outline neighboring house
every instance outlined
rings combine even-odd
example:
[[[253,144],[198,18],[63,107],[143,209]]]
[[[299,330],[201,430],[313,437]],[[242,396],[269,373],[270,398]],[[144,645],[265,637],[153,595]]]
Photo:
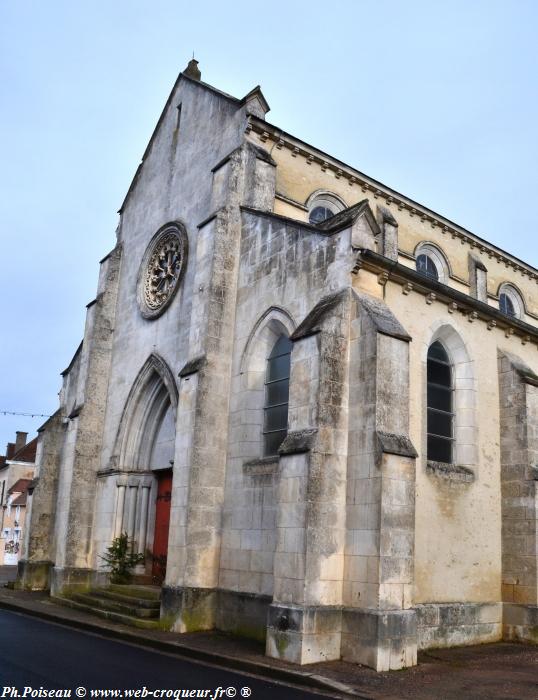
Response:
[[[27,508],[28,492],[29,487],[32,482],[31,479],[19,479],[8,491],[6,504],[3,507],[3,520],[1,532],[1,537],[3,541],[3,547],[0,547],[0,565],[17,565],[20,554],[22,543],[22,538],[25,522]]]
[[[23,534],[27,508],[28,490],[34,477],[37,442],[37,438],[27,443],[27,433],[18,431],[15,443],[8,443],[5,455],[0,456],[0,497],[1,514],[0,537],[0,565],[13,566],[17,565],[21,550]]]
[[[161,610],[163,622],[179,632],[216,628],[266,639],[268,655],[299,663],[342,658],[383,670],[416,664],[417,649],[515,638],[538,641],[537,483],[538,425],[538,270],[433,211],[265,120],[269,106],[258,86],[240,100],[202,82],[194,59],[174,86],[120,210],[116,246],[101,262],[96,299],[88,304],[84,339],[64,373],[59,409],[40,430],[31,524],[19,569],[21,586],[63,593],[94,585],[103,578],[100,556],[116,535],[126,531],[139,552],[146,554],[146,575],[163,579]],[[510,228],[509,214],[494,203]]]

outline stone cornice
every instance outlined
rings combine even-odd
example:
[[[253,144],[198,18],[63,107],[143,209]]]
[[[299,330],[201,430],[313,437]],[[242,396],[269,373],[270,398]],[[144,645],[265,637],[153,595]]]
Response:
[[[442,234],[447,235],[454,239],[459,239],[462,243],[487,255],[490,259],[495,258],[506,266],[538,282],[538,270],[530,265],[429,209],[333,157],[283,131],[277,127],[252,115],[247,122],[246,133],[253,132],[263,144],[269,141],[274,142],[273,147],[279,150],[283,148],[290,150],[293,157],[304,157],[307,165],[316,165],[324,171],[331,171],[337,179],[342,178],[348,181],[349,185],[359,187],[363,193],[372,194],[375,199],[380,199],[386,204],[394,204],[400,211],[404,210],[423,221],[429,222],[433,229],[438,228]]]
[[[377,273],[379,283],[385,285],[389,280],[402,285],[404,295],[414,291],[426,297],[426,303],[440,301],[448,305],[448,309],[450,313],[458,312],[466,316],[469,322],[482,320],[487,323],[488,331],[497,327],[505,331],[507,337],[517,335],[523,344],[530,342],[538,343],[538,328],[518,319],[509,317],[504,314],[499,310],[460,291],[425,276],[406,266],[385,257],[373,251],[365,249],[358,251],[353,271],[355,275],[362,269]]]

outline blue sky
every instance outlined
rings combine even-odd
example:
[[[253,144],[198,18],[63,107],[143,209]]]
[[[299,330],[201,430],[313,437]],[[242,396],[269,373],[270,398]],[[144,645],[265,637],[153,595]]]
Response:
[[[52,413],[56,409],[60,378],[83,334],[86,304],[95,296],[99,259],[114,246],[117,212],[175,78],[195,51],[205,81],[239,97],[259,83],[272,108],[267,119],[427,206],[538,267],[535,218],[538,105],[536,82],[538,71],[538,3],[529,0],[448,2],[335,0],[331,3],[273,0],[269,3],[235,2],[48,1],[0,0],[0,251],[3,273],[0,279],[0,410]],[[0,416],[0,453],[16,429],[33,431],[43,420]]]

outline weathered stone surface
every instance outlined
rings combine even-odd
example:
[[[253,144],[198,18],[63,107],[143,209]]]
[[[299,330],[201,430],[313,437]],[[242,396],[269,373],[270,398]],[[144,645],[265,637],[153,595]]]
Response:
[[[285,455],[298,454],[308,452],[312,449],[317,431],[315,428],[310,430],[306,430],[290,431],[278,449],[280,455]]]
[[[419,456],[411,442],[410,438],[406,435],[402,435],[380,431],[376,431],[378,453],[377,460],[378,464],[381,460],[382,453],[391,454],[414,458]]]
[[[459,482],[472,483],[475,479],[475,475],[472,469],[459,465],[436,462],[428,460],[426,468],[427,472],[432,474],[452,481]]]
[[[471,645],[497,641],[502,638],[503,607],[501,603],[494,602],[490,603],[439,603],[423,604],[415,606],[417,618],[418,649],[440,648],[463,645]]]
[[[179,373],[179,377],[183,378],[195,373],[199,371],[203,368],[206,363],[206,358],[203,354],[187,362],[182,368]]]
[[[268,615],[266,652],[269,656],[299,664],[307,664],[340,658],[341,619],[342,613],[340,608],[309,606],[287,606],[280,604],[274,604],[270,606]]]
[[[417,628],[416,615],[413,610],[399,611],[389,611],[344,609],[342,613],[342,659],[356,663],[361,663],[371,667],[378,671],[396,670],[415,665],[417,656]]]
[[[342,300],[349,293],[347,289],[325,297],[321,299],[309,313],[290,337],[291,340],[295,341],[320,331],[324,317],[328,316],[333,310]]]
[[[361,305],[370,318],[377,332],[403,340],[409,341],[412,339],[390,310],[389,307],[380,300],[367,294],[354,292],[356,294]]]
[[[528,366],[519,358],[512,354],[504,352],[499,354],[499,371],[501,430],[501,477],[503,554],[502,588],[504,605],[503,633],[506,638],[536,642],[536,607],[538,603],[538,496],[534,475],[536,460],[538,456],[538,380]]]

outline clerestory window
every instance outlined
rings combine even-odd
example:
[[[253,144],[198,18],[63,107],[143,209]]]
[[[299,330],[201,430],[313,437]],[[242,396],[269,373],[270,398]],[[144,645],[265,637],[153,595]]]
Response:
[[[435,264],[432,258],[425,254],[419,254],[416,259],[416,268],[418,272],[426,276],[438,281],[439,279],[439,273]]]
[[[309,213],[309,222],[312,224],[317,224],[322,222],[333,216],[335,213],[332,209],[326,206],[317,206]]]
[[[427,460],[446,463],[453,463],[454,423],[453,400],[454,389],[453,385],[452,366],[445,348],[439,341],[435,341],[429,348],[427,358]]]
[[[510,317],[515,317],[517,316],[514,304],[509,296],[505,293],[501,293],[499,299],[499,307],[501,312]]]
[[[292,343],[285,335],[281,335],[276,342],[267,360],[265,387],[264,422],[263,436],[264,440],[264,456],[276,455],[280,446],[287,434],[290,366]]]

